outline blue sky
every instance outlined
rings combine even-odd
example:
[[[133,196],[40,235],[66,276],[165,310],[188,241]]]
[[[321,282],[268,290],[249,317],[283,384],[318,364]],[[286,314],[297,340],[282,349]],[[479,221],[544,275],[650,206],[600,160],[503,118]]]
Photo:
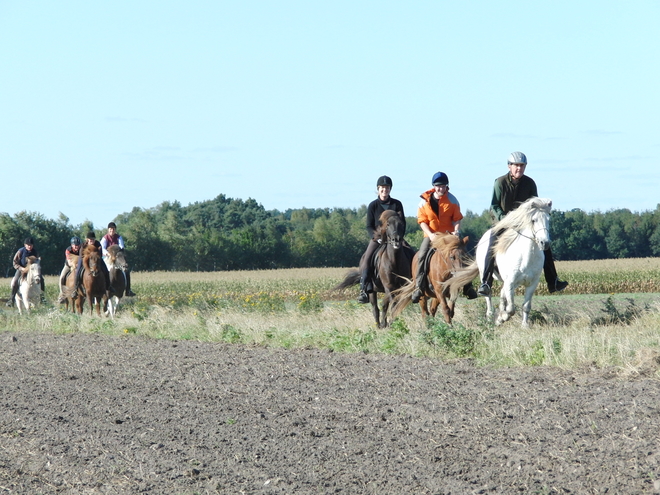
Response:
[[[536,180],[540,196],[553,198],[556,210],[629,208],[634,211],[654,210],[660,202],[660,139],[658,132],[660,64],[657,56],[660,1],[412,1],[258,1],[20,2],[0,0],[0,130],[5,184],[0,210],[12,214],[27,209],[55,219],[62,211],[74,225],[90,219],[99,228],[121,213],[178,199],[183,205],[216,197],[253,198],[267,209],[314,207],[358,207],[374,199],[376,178],[386,173],[395,181],[392,195],[402,201],[408,215],[415,215],[419,194],[429,188],[433,173],[445,171],[464,211],[481,212],[488,207],[494,178],[505,173],[507,154],[517,149],[528,155],[527,174]]]

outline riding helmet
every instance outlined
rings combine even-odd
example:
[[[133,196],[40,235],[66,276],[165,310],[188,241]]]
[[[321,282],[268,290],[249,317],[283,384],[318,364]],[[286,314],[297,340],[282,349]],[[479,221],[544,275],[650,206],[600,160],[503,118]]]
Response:
[[[113,222],[109,222],[108,227],[107,225],[108,230],[109,228],[113,228],[116,229],[117,227],[115,223]]]
[[[432,181],[432,185],[434,186],[443,185],[447,185],[449,184],[449,180],[447,175],[443,172],[438,172],[433,176]]]
[[[34,239],[31,237],[29,237],[25,238],[23,245],[29,245],[33,246],[34,244]]]
[[[393,186],[392,179],[389,177],[384,175],[384,176],[379,177],[379,178],[377,182],[377,187],[380,186],[387,186],[391,187]]]
[[[80,245],[81,243],[81,239],[77,236],[75,236],[71,238],[70,243],[73,245]]]
[[[508,162],[509,165],[514,164],[522,164],[526,165],[527,163],[527,159],[524,153],[518,151],[514,152],[513,152],[509,155]]]

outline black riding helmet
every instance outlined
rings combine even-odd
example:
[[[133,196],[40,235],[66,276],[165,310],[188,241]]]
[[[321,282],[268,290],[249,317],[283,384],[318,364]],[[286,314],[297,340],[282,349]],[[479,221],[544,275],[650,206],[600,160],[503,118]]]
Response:
[[[389,186],[390,188],[393,186],[392,179],[389,177],[384,175],[384,176],[379,177],[377,181],[377,187],[382,186]]]
[[[26,237],[24,240],[23,244],[25,245],[29,245],[34,246],[35,243],[33,238],[31,237]]]
[[[77,236],[75,236],[71,238],[70,243],[73,245],[80,245],[81,243],[81,239]]]

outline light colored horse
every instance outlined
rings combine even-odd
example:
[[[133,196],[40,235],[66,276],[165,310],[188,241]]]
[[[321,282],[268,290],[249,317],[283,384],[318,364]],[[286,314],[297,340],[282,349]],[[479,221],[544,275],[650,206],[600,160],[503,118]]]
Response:
[[[26,267],[22,268],[19,282],[19,288],[15,298],[15,305],[21,315],[23,308],[28,314],[30,309],[35,307],[40,302],[41,292],[41,280],[42,276],[41,271],[40,260],[33,256],[29,256]]]
[[[119,303],[124,294],[126,286],[126,277],[124,272],[128,267],[123,250],[117,245],[108,246],[107,256],[102,257],[108,268],[110,277],[110,284],[115,291],[108,300],[108,304],[106,314],[113,318],[115,314]]]
[[[502,282],[500,297],[499,314],[496,321],[498,325],[508,320],[515,313],[514,294],[517,287],[521,286],[525,287],[524,301],[522,307],[522,327],[528,327],[532,296],[538,284],[543,267],[545,256],[544,251],[550,247],[550,216],[552,200],[533,197],[508,214],[483,235],[476,249],[476,261],[456,273],[444,285],[449,288],[452,299],[456,298],[459,290],[464,284],[473,280],[478,273],[482,276],[490,237],[493,232],[502,232],[492,247],[496,263],[494,277]],[[492,318],[494,313],[491,299],[490,295],[486,298],[487,308],[487,317]]]

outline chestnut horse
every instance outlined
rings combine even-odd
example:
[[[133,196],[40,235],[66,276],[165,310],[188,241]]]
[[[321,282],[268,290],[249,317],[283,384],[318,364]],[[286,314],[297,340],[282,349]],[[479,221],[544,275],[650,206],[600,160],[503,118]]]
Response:
[[[388,327],[387,312],[393,297],[392,293],[403,285],[411,276],[411,263],[412,251],[404,242],[405,227],[402,219],[397,213],[391,210],[385,210],[380,217],[380,226],[376,237],[382,240],[382,244],[375,254],[373,276],[371,281],[375,290],[369,293],[369,299],[372,306],[374,318],[379,328]],[[334,290],[340,290],[359,283],[361,274],[358,269],[348,273],[343,282],[336,286]],[[378,308],[377,293],[384,293],[382,304],[382,311]]]
[[[455,300],[448,299],[449,291],[444,289],[442,283],[452,277],[453,273],[463,267],[467,256],[466,249],[469,237],[460,238],[452,234],[437,234],[431,244],[432,250],[428,264],[426,283],[419,303],[423,317],[435,316],[438,307],[440,306],[446,323],[450,324],[454,315]],[[394,317],[398,316],[411,301],[411,297],[416,287],[415,280],[410,281],[397,292],[392,312]],[[415,274],[419,263],[417,253],[413,259],[412,270]],[[431,299],[430,314],[427,306],[427,299]]]
[[[78,312],[82,314],[82,307],[84,303],[84,297],[80,294],[75,298],[73,297],[75,288],[76,270],[78,262],[79,256],[71,253],[69,259],[67,260],[70,270],[65,280],[62,292],[65,297],[64,303],[67,311],[76,312],[76,308],[78,308]]]
[[[107,248],[107,255],[103,259],[109,269],[110,283],[115,292],[108,298],[108,302],[106,314],[113,318],[119,303],[124,294],[126,286],[126,277],[124,272],[128,267],[123,250],[117,245],[112,245]]]
[[[95,306],[98,317],[101,315],[101,302],[103,302],[103,309],[106,309],[108,299],[106,289],[106,282],[104,273],[100,267],[103,262],[98,247],[91,245],[86,245],[83,251],[83,263],[84,271],[82,277],[82,284],[85,288],[86,296],[89,300],[90,306],[90,314],[93,314]],[[83,307],[82,303],[78,303],[80,313],[82,313]]]

